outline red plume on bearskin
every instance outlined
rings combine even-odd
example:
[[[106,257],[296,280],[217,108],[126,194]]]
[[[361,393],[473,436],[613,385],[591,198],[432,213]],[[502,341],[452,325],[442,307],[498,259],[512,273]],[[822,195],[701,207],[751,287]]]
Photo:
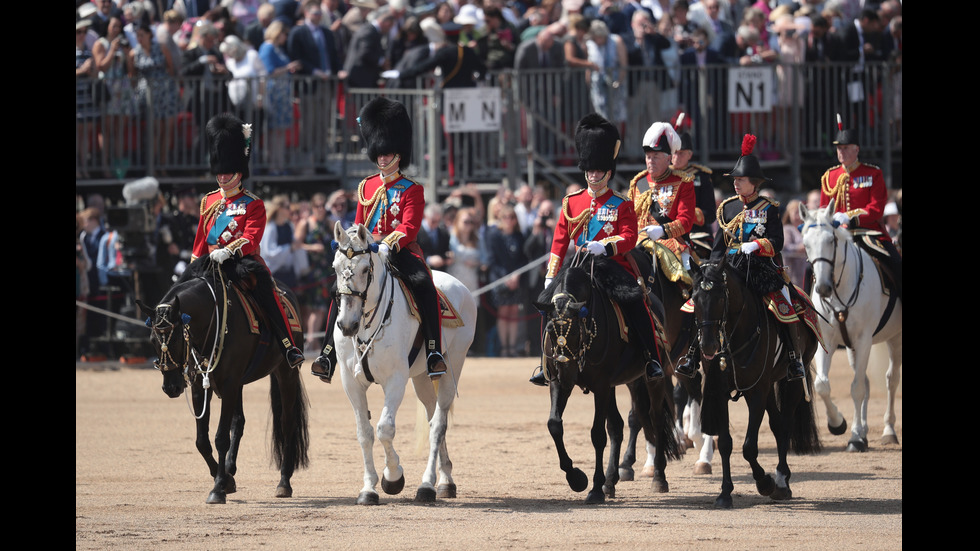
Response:
[[[741,155],[743,156],[751,154],[754,148],[756,141],[756,137],[750,134],[746,134],[743,138],[741,149]]]

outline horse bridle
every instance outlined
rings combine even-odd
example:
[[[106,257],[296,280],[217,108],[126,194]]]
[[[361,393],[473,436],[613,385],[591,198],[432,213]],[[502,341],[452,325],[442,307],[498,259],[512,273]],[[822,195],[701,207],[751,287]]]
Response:
[[[827,263],[830,267],[834,296],[843,307],[843,309],[836,312],[838,318],[842,323],[847,317],[847,311],[857,302],[860,286],[863,279],[863,256],[859,254],[857,256],[859,262],[858,279],[850,296],[846,301],[841,298],[837,291],[844,275],[848,259],[847,254],[850,247],[844,247],[844,255],[842,259],[842,267],[840,275],[836,281],[832,281],[836,274],[836,267],[837,253],[839,241],[836,231],[832,230],[834,256],[830,259],[823,257],[818,257],[810,261],[811,265],[815,265],[821,262]],[[815,224],[806,225],[804,229],[825,226],[834,227],[828,224]]]
[[[580,302],[573,295],[565,292],[555,293],[551,300],[555,312],[554,319],[550,320],[548,326],[550,331],[555,337],[554,359],[561,363],[567,363],[570,359],[569,354],[577,357],[579,368],[583,367],[585,357],[591,346],[597,333],[595,319],[592,317],[592,332],[587,325],[588,320],[577,313],[569,313],[569,305]],[[581,349],[578,354],[573,354],[569,347],[569,336],[573,326],[577,327],[581,344]],[[562,298],[568,299],[559,310],[557,303]],[[575,323],[575,318],[579,318],[579,323]]]
[[[347,266],[337,279],[338,283],[337,295],[358,297],[367,305],[367,294],[373,282],[374,272],[374,256],[369,253],[377,252],[377,248],[373,244],[364,249],[356,249],[352,246],[345,248],[338,247],[338,251],[350,260],[364,254],[368,254],[369,266],[367,283],[363,291],[358,291],[351,288],[348,282],[354,275]],[[385,312],[376,329],[367,340],[362,340],[358,337],[353,337],[356,341],[358,349],[361,353],[357,363],[362,362],[376,339],[380,336],[382,330],[390,320],[390,316],[395,300],[394,285],[392,281],[392,287]],[[393,276],[387,271],[387,276],[382,281],[382,285],[379,294],[379,302],[373,309],[369,319],[364,322],[363,327],[368,330],[374,324],[380,310],[381,299],[384,295]],[[362,311],[362,320],[368,312]],[[367,370],[365,370],[366,375],[372,380]]]
[[[186,323],[181,323],[182,330],[185,347],[185,356],[183,364],[177,361],[173,356],[170,345],[177,325],[170,321],[172,305],[168,304],[161,304],[156,307],[155,318],[150,327],[157,336],[157,340],[160,344],[160,356],[153,363],[154,367],[161,372],[167,372],[187,366],[187,351],[190,347],[190,331]]]

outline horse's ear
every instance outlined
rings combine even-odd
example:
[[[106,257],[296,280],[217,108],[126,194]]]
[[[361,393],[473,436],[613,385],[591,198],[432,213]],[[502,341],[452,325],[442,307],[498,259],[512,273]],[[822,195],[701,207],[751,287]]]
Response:
[[[135,301],[140,310],[143,315],[151,319],[152,319],[155,313],[155,310],[151,308],[138,299]]]
[[[371,234],[363,224],[359,224],[357,227],[357,235],[358,239],[364,243],[371,243]]]
[[[825,210],[826,215],[828,218],[832,218],[836,208],[836,198],[831,198]]]
[[[344,230],[340,221],[339,220],[335,223],[334,232],[334,236],[335,240],[341,245],[346,246],[349,242],[349,237]]]
[[[804,203],[801,201],[799,204],[799,214],[801,218],[801,219],[805,221],[809,215],[809,211]]]

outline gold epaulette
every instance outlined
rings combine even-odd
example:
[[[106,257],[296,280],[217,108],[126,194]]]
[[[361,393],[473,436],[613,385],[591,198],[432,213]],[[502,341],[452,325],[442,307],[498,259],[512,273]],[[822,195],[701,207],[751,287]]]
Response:
[[[862,165],[871,168],[879,170],[881,168],[876,165],[871,164],[862,162],[859,163]]]
[[[723,215],[725,206],[730,202],[734,200],[740,200],[739,197],[736,195],[723,200],[717,208],[716,213],[716,218],[719,224],[726,224],[729,222],[724,220],[724,216]]]
[[[692,163],[688,163],[688,166],[693,168],[697,170],[708,174],[712,174],[712,170],[708,167],[698,164]]]
[[[627,195],[631,200],[636,201],[637,197],[636,193],[637,189],[637,183],[641,178],[645,178],[647,174],[647,170],[643,170],[634,176],[630,182],[628,189]]]
[[[576,192],[566,195],[563,199],[561,211],[568,223],[568,234],[570,237],[576,235],[581,226],[587,222],[591,216],[591,212],[589,209],[585,209],[575,217],[571,216],[569,209],[569,198],[585,192],[585,188]]]
[[[611,190],[615,196],[625,201],[631,201],[631,199],[626,195],[622,193],[615,190]]]
[[[686,172],[682,170],[678,169],[671,169],[672,174],[680,177],[683,182],[693,182],[695,175],[693,172]]]

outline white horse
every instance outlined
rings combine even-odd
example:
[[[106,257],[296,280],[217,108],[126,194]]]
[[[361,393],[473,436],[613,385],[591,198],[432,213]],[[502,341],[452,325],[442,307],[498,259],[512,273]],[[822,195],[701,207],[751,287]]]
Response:
[[[338,246],[333,264],[336,273],[339,305],[335,330],[335,343],[342,384],[355,412],[358,439],[362,450],[364,466],[364,485],[358,497],[358,504],[378,504],[376,487],[379,480],[373,457],[374,438],[366,392],[373,382],[380,384],[384,393],[384,407],[377,422],[377,436],[384,448],[385,465],[381,487],[388,494],[397,494],[404,488],[404,473],[393,444],[396,426],[395,417],[411,377],[419,401],[424,405],[429,424],[429,452],[427,466],[415,498],[418,502],[431,502],[438,498],[455,498],[456,490],[446,444],[448,414],[457,392],[457,387],[465,358],[474,337],[477,312],[476,303],[467,287],[451,276],[441,272],[433,272],[434,285],[443,292],[455,309],[463,323],[460,327],[442,329],[442,349],[449,369],[438,381],[431,381],[427,374],[425,349],[420,350],[413,363],[409,366],[409,354],[420,328],[399,282],[388,268],[369,231],[360,223],[344,232],[338,221],[335,227],[335,236]]]
[[[813,212],[800,205],[800,214],[803,221],[803,242],[814,273],[814,285],[811,298],[820,318],[825,347],[818,347],[816,355],[817,371],[815,387],[826,407],[829,431],[838,436],[846,431],[847,423],[830,396],[829,372],[833,353],[840,344],[846,346],[849,362],[854,371],[851,393],[854,406],[851,434],[846,450],[863,452],[867,450],[867,411],[870,393],[867,371],[872,344],[887,343],[890,359],[886,377],[888,397],[884,421],[885,425],[881,440],[882,444],[899,443],[894,428],[895,419],[894,400],[900,380],[902,356],[902,303],[896,299],[886,323],[879,328],[880,323],[889,310],[889,302],[871,255],[855,244],[850,231],[835,226],[833,219],[834,205],[833,200],[827,207]]]

